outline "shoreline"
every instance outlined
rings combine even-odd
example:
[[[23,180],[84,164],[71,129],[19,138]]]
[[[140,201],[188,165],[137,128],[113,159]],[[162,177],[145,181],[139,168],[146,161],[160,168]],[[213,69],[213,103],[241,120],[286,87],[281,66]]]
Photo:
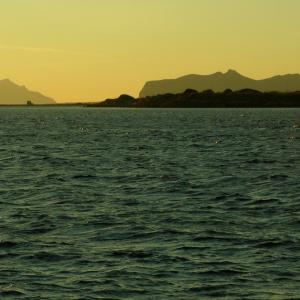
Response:
[[[247,89],[236,91],[226,90],[222,93],[209,90],[199,92],[189,89],[184,92],[177,94],[167,94],[150,96],[143,98],[135,98],[128,95],[122,95],[118,98],[114,99],[110,99],[100,102],[79,102],[47,104],[0,104],[0,107],[12,107],[16,108],[23,107],[31,108],[52,107],[77,107],[100,108],[300,108],[300,91],[283,93],[277,92],[260,92],[255,90]]]

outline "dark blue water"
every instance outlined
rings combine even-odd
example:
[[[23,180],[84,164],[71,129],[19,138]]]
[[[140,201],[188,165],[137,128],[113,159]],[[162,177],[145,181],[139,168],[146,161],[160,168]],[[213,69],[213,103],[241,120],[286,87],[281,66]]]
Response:
[[[7,299],[222,299],[300,299],[300,109],[166,109],[162,110],[140,109],[32,108],[1,108],[0,114],[0,299]]]

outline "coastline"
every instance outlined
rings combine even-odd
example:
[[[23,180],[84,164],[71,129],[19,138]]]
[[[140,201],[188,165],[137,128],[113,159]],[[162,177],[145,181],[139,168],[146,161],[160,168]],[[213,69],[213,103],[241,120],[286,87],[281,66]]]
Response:
[[[194,90],[189,89],[184,92],[177,94],[169,94],[150,96],[143,98],[134,98],[128,95],[122,95],[116,99],[108,99],[103,102],[86,104],[89,107],[120,107],[143,108],[263,108],[300,107],[300,91],[283,93],[277,92],[261,92],[249,89],[245,89],[238,91],[232,91],[228,89],[221,93],[216,93],[211,90],[207,90],[202,92],[198,92]]]
[[[189,89],[184,92],[179,94],[169,94],[150,96],[143,98],[135,98],[128,95],[122,95],[118,98],[114,99],[108,99],[101,102],[74,102],[66,103],[44,104],[34,104],[30,105],[26,104],[0,104],[0,107],[29,108],[54,107],[77,107],[100,108],[300,108],[300,91],[283,93],[279,92],[261,92],[254,90],[246,89],[234,92],[230,90],[226,90],[221,93],[216,93],[211,90],[200,92]]]

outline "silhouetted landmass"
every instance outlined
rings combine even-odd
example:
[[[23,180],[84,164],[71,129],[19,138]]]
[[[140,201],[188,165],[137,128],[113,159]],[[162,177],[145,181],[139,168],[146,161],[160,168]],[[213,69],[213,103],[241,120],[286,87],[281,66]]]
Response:
[[[29,103],[34,104],[55,104],[54,100],[50,98],[45,96],[38,92],[34,92],[27,89],[26,87],[17,85],[11,81],[7,79],[3,80],[0,80],[0,105],[25,105]]]
[[[104,102],[88,104],[88,106],[95,107],[131,107],[160,108],[175,107],[182,108],[187,107],[194,108],[201,107],[205,108],[214,107],[218,108],[229,107],[245,107],[249,108],[254,107],[300,107],[300,92],[280,93],[282,92],[262,92],[250,89],[243,89],[235,92],[230,89],[227,89],[223,92],[216,93],[212,90],[207,90],[200,93],[192,89],[187,89],[184,93],[174,94],[169,93],[162,95],[152,96],[136,99],[128,95],[122,95],[116,99],[108,99]]]
[[[199,92],[210,89],[216,92],[221,92],[228,88],[234,91],[236,91],[247,88],[263,92],[269,92],[273,91],[282,92],[292,92],[300,90],[300,74],[291,74],[280,76],[276,76],[261,80],[255,80],[244,76],[233,70],[230,70],[225,73],[218,72],[210,75],[189,75],[181,77],[177,79],[172,79],[153,81],[147,82],[141,91],[139,96],[142,98],[149,96],[171,93],[175,94],[182,93],[187,89],[193,89]]]

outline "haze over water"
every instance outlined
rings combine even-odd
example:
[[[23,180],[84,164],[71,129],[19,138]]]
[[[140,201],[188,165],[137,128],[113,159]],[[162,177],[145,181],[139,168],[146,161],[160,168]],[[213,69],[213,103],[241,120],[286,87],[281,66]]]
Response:
[[[296,299],[300,294],[300,212],[300,188],[299,184],[300,164],[300,109],[138,109],[36,108],[0,108],[0,206],[1,210],[0,225],[1,234],[0,249],[0,297],[6,299],[211,299]]]

